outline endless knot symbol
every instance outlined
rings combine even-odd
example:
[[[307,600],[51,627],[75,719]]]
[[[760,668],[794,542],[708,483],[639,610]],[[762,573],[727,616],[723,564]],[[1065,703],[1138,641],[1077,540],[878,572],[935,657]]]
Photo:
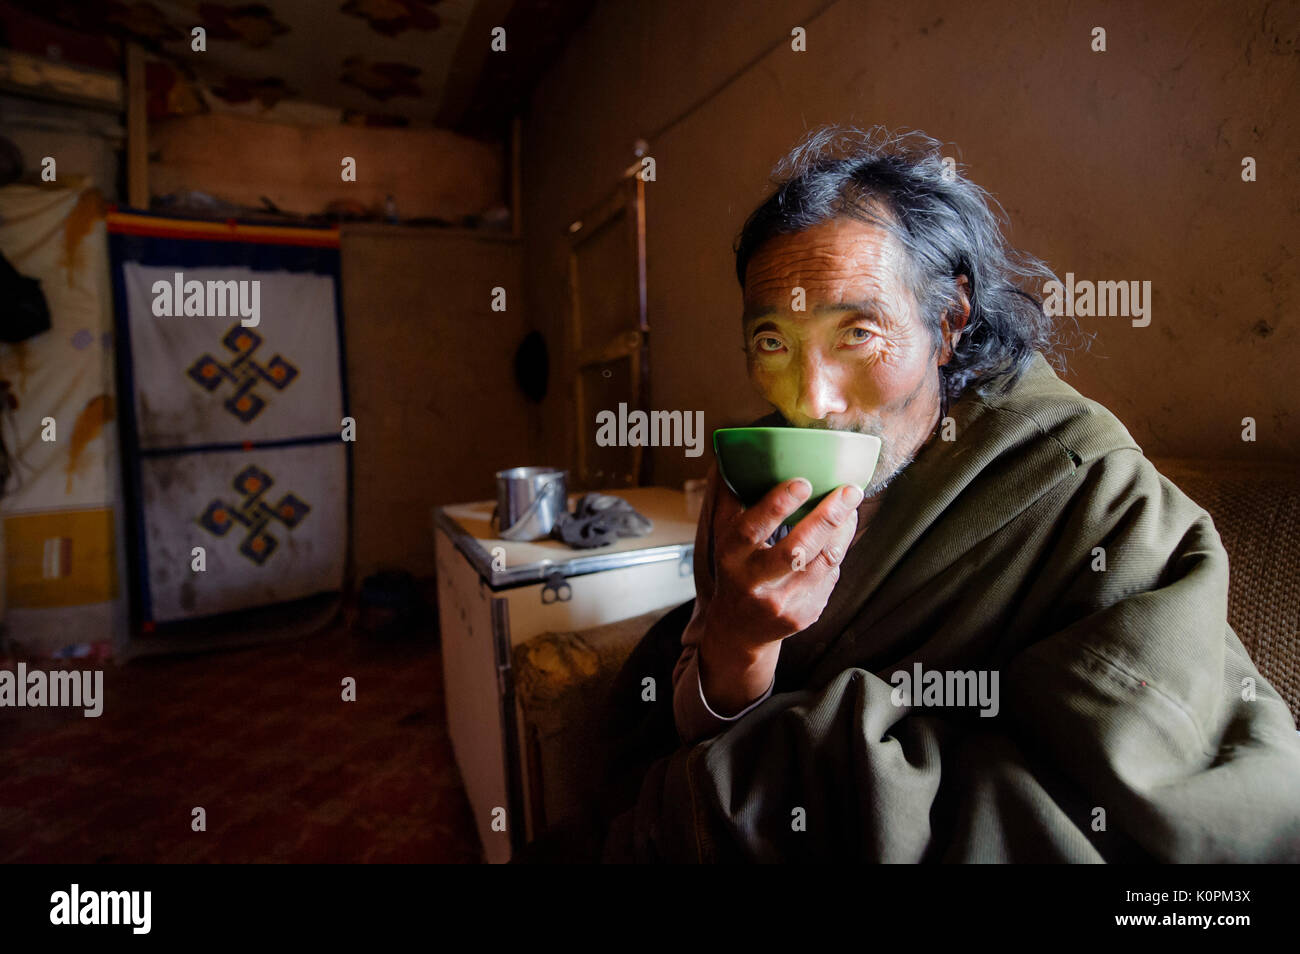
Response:
[[[226,365],[210,354],[203,354],[187,371],[188,375],[205,390],[213,392],[227,379],[233,383],[236,391],[223,403],[226,409],[246,424],[256,417],[266,406],[267,401],[252,390],[263,379],[278,390],[282,390],[298,377],[299,370],[279,354],[274,355],[265,366],[258,364],[251,356],[264,341],[256,332],[237,323],[223,336],[222,343],[235,355]]]
[[[249,465],[233,480],[233,486],[244,499],[238,506],[231,506],[219,499],[213,499],[197,522],[216,536],[224,536],[236,522],[249,529],[238,551],[259,566],[265,563],[278,546],[278,540],[265,529],[272,519],[278,520],[291,530],[303,520],[311,508],[293,493],[287,493],[273,507],[260,498],[274,484],[269,475],[255,466]]]

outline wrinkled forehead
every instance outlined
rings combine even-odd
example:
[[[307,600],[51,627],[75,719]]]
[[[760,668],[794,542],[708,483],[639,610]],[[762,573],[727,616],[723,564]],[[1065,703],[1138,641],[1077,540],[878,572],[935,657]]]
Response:
[[[749,261],[746,271],[744,293],[745,314],[749,316],[760,311],[789,309],[797,288],[802,288],[810,311],[814,304],[876,299],[889,300],[905,294],[906,252],[895,236],[881,226],[846,218],[837,218],[800,232],[774,236],[763,244]]]

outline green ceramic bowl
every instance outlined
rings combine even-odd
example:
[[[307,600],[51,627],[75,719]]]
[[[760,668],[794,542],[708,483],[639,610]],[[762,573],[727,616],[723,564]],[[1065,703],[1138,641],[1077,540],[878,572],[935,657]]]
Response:
[[[839,486],[855,485],[865,490],[874,473],[882,443],[878,437],[854,432],[791,427],[743,427],[718,429],[714,432],[713,441],[721,476],[726,484],[747,508],[756,503],[779,483],[798,477],[805,477],[812,484],[812,493],[808,501],[783,522],[792,527],[814,509],[823,498]]]

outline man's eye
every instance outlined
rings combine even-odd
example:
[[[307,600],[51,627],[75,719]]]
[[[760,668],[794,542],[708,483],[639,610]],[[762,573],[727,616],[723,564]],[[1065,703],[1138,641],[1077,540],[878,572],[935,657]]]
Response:
[[[846,330],[846,342],[851,345],[863,344],[871,339],[872,333],[867,329],[860,327],[856,327]]]
[[[783,346],[781,340],[777,338],[769,336],[761,336],[755,339],[756,348],[761,352],[773,353],[780,350]]]

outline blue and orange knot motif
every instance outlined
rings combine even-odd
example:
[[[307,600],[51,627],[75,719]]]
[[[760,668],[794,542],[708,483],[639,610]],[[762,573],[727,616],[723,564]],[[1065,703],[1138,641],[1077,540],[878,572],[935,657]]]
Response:
[[[260,382],[265,381],[277,390],[283,390],[298,376],[299,370],[279,354],[274,355],[265,365],[258,364],[251,355],[264,341],[256,332],[237,323],[223,337],[222,342],[235,356],[224,364],[210,354],[203,354],[187,371],[188,376],[207,391],[214,392],[225,381],[229,380],[235,387],[234,393],[224,401],[224,408],[245,423],[250,422],[266,407],[267,401],[253,391]]]
[[[224,537],[236,523],[244,526],[248,531],[238,551],[260,567],[275,551],[279,541],[266,530],[272,520],[277,520],[292,531],[312,509],[293,493],[287,493],[274,505],[269,504],[262,498],[274,482],[268,474],[251,464],[240,472],[233,482],[234,489],[244,498],[238,506],[232,506],[219,499],[213,499],[197,522],[213,534]]]

